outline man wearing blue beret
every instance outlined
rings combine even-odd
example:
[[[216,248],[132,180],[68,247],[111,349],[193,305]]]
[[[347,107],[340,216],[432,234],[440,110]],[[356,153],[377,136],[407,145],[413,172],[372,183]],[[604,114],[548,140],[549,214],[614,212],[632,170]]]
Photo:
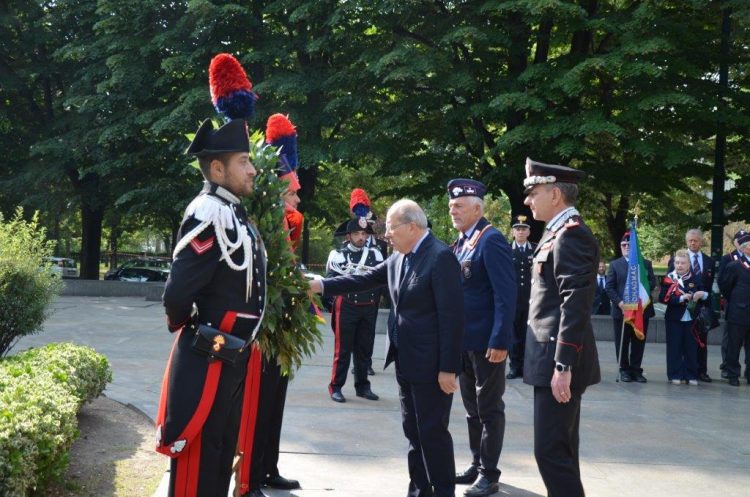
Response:
[[[460,233],[452,248],[460,264],[464,299],[465,325],[462,358],[462,369],[459,379],[463,402],[466,410],[472,463],[465,471],[456,475],[456,484],[472,484],[463,494],[468,497],[480,497],[492,495],[498,491],[500,472],[498,464],[504,438],[505,420],[503,395],[505,388],[505,367],[513,326],[517,289],[511,248],[502,234],[490,224],[483,214],[483,199],[486,189],[482,183],[468,179],[454,179],[448,183],[449,211],[453,226]]]

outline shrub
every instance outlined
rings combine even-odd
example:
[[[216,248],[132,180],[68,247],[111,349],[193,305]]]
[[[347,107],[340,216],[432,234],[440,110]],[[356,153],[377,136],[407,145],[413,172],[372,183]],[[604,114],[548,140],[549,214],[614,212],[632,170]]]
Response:
[[[24,497],[32,490],[40,491],[49,482],[60,477],[68,465],[67,453],[73,441],[78,436],[76,413],[84,403],[98,396],[112,377],[110,367],[105,357],[89,348],[67,344],[52,344],[40,349],[34,349],[0,360],[0,495],[10,497]]]
[[[62,283],[58,275],[49,270],[49,264],[45,262],[45,257],[51,256],[54,242],[46,240],[44,227],[39,226],[36,213],[30,222],[23,219],[20,206],[13,217],[7,222],[0,212],[0,356],[1,358],[18,338],[38,331],[47,316],[48,306],[59,293]]]

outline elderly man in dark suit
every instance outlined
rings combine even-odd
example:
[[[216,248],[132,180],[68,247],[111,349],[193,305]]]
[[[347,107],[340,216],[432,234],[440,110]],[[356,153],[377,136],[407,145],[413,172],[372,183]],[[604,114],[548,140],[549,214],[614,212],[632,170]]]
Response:
[[[459,265],[451,250],[428,231],[426,215],[415,202],[403,198],[389,209],[386,219],[386,238],[393,244],[394,254],[367,274],[343,276],[311,282],[311,289],[328,296],[388,286],[392,304],[388,322],[387,349],[385,367],[394,361],[400,394],[403,430],[409,442],[408,465],[410,479],[407,495],[411,497],[453,497],[455,490],[455,468],[452,438],[448,430],[449,418],[453,394],[458,388],[456,377],[460,369],[462,336],[464,325],[464,310]]]
[[[739,386],[739,378],[741,371],[741,366],[739,361],[740,349],[744,344],[747,352],[747,345],[750,341],[750,234],[744,233],[738,239],[740,256],[725,267],[720,276],[719,283],[722,294],[727,298],[726,325],[728,338],[725,368],[729,384],[733,386]],[[746,366],[745,376],[750,385],[750,372]]]
[[[701,251],[703,243],[703,232],[699,229],[691,229],[686,232],[685,240],[688,250],[689,260],[692,274],[700,277],[702,288],[709,292],[713,291],[712,290],[714,279],[714,263],[712,258]],[[702,382],[712,382],[712,378],[708,375],[707,358],[708,347],[704,346],[698,348],[698,380]],[[706,344],[708,330],[699,327],[698,338],[701,343]],[[668,262],[668,272],[674,271],[673,257]]]
[[[579,427],[582,396],[588,386],[600,382],[600,370],[590,314],[593,301],[599,252],[598,243],[574,206],[578,195],[578,182],[585,174],[581,171],[564,166],[544,164],[527,159],[524,185],[527,196],[524,203],[530,207],[535,219],[548,222],[534,255],[529,320],[524,366],[524,382],[534,386],[534,450],[539,469],[550,497],[584,497],[579,466]]]
[[[642,384],[647,382],[641,367],[645,346],[646,339],[641,340],[636,336],[631,324],[623,324],[623,296],[629,268],[630,231],[623,235],[620,245],[623,256],[612,261],[609,266],[606,279],[606,291],[612,303],[611,312],[613,327],[616,357],[619,358],[619,374],[621,382],[628,382],[635,381]],[[649,303],[643,312],[643,333],[647,336],[649,319],[655,315],[653,304]],[[649,285],[652,291],[658,285],[653,270],[652,261],[644,259],[647,271]]]
[[[461,267],[465,315],[465,326],[462,357],[462,371],[459,379],[462,398],[466,410],[472,463],[466,470],[456,476],[456,483],[474,484],[463,493],[467,497],[485,497],[498,492],[500,472],[498,466],[505,430],[505,405],[502,398],[505,390],[505,365],[511,338],[516,302],[516,282],[511,248],[501,233],[483,216],[485,185],[475,180],[458,178],[448,182],[449,212],[453,226],[460,234],[452,246]]]

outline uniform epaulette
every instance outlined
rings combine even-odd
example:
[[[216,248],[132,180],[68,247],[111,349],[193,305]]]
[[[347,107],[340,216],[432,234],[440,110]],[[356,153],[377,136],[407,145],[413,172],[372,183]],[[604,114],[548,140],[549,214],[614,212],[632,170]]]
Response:
[[[580,222],[576,220],[570,219],[564,225],[566,229],[574,228],[580,226]]]
[[[214,228],[221,228],[230,230],[234,230],[233,214],[230,206],[217,197],[211,195],[203,194],[197,196],[188,206],[185,211],[185,218],[192,216],[199,221],[203,222],[207,221],[218,222],[218,226]]]

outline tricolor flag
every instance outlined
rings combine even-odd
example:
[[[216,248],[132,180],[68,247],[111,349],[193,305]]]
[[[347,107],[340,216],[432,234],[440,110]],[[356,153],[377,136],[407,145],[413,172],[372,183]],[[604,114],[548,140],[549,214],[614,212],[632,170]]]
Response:
[[[650,294],[651,290],[646,267],[639,246],[636,232],[635,223],[633,223],[630,232],[630,241],[628,259],[628,271],[624,290],[623,301],[623,308],[624,322],[631,324],[636,335],[641,340],[645,340],[643,311],[650,303]]]

